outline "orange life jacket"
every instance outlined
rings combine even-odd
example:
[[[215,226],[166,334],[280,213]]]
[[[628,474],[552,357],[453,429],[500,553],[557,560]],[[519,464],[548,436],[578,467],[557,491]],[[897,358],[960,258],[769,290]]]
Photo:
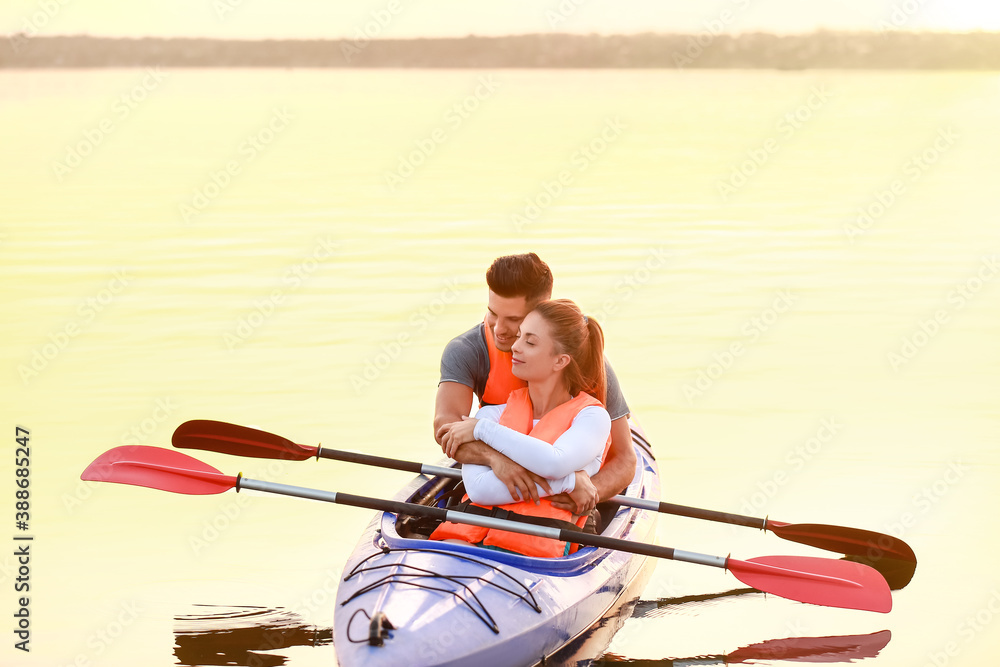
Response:
[[[483,333],[489,356],[489,373],[482,397],[480,397],[480,407],[487,405],[499,405],[507,403],[508,396],[515,390],[526,387],[527,383],[512,374],[512,353],[500,351],[495,344],[493,333],[485,322]]]
[[[597,399],[583,392],[549,412],[533,426],[533,410],[527,388],[522,388],[511,393],[500,419],[500,424],[552,444],[570,427],[575,416],[585,407],[601,404]],[[535,557],[560,557],[566,552],[566,543],[562,541],[476,526],[446,522],[437,528],[430,538],[434,540],[459,539],[475,544],[480,543]],[[500,508],[522,515],[553,518],[573,522],[572,512],[554,507],[547,498],[542,498],[537,506],[531,499],[504,505]],[[585,524],[587,517],[582,515],[575,523],[581,527]],[[603,451],[605,458],[611,443],[610,435]]]

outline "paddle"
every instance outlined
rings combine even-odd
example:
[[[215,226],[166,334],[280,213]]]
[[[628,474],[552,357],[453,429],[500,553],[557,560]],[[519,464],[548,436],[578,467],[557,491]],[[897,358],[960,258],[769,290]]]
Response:
[[[904,541],[888,535],[865,530],[822,524],[793,524],[690,507],[653,500],[618,495],[610,500],[621,505],[669,514],[768,530],[780,538],[830,551],[846,554],[853,560],[876,568],[889,582],[891,588],[898,589],[909,583],[915,570],[916,559],[912,550]],[[430,475],[461,479],[460,469],[429,465],[415,462],[297,444],[283,437],[256,429],[212,420],[192,420],[182,424],[175,430],[172,440],[174,447],[197,449],[248,457],[299,460],[317,457]]]
[[[684,551],[655,545],[464,513],[435,507],[286,485],[226,475],[198,460],[173,450],[137,445],[116,447],[101,455],[82,474],[80,479],[137,485],[183,494],[213,494],[236,488],[299,497],[399,514],[408,514],[502,530],[648,556],[682,561],[727,569],[743,583],[759,590],[797,601],[826,606],[883,612],[891,610],[891,594],[883,577],[873,569],[858,563],[818,558],[783,556],[760,557],[745,561]]]

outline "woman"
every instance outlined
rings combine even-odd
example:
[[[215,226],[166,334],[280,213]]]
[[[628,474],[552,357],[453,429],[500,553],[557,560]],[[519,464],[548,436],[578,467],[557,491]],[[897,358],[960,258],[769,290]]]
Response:
[[[441,445],[450,457],[464,444],[478,439],[549,482],[549,492],[539,485],[539,497],[573,490],[578,469],[592,476],[599,469],[610,441],[611,418],[603,406],[606,388],[602,330],[597,322],[586,317],[571,300],[551,300],[542,302],[523,319],[513,350],[513,374],[529,385],[511,393],[505,405],[483,407],[475,417],[446,425]],[[511,491],[486,466],[464,465],[463,478],[470,501],[482,505],[498,505],[518,514],[570,521],[582,526],[587,517],[574,517],[570,512],[556,508],[544,497],[537,503],[511,496]],[[446,522],[431,535],[434,540],[456,539],[533,556],[552,557],[564,555],[569,549],[565,542]]]

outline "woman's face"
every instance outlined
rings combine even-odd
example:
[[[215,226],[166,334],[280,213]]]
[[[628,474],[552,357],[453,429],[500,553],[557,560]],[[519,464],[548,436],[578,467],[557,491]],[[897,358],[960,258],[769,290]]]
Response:
[[[545,380],[561,370],[569,362],[569,355],[557,351],[555,342],[551,334],[550,325],[537,312],[533,311],[526,315],[520,326],[518,336],[511,348],[512,356],[512,373],[517,377],[528,382]]]

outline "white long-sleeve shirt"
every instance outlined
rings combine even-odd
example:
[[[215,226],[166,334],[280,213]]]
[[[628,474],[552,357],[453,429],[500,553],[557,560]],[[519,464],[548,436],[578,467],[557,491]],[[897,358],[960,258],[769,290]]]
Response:
[[[552,444],[498,424],[505,405],[484,406],[478,413],[474,436],[523,467],[547,479],[552,493],[547,493],[538,485],[539,497],[572,491],[575,487],[575,471],[582,470],[592,477],[600,468],[605,446],[610,433],[611,421],[607,410],[600,406],[586,406],[575,416],[569,428]],[[467,493],[473,502],[484,505],[503,505],[521,500],[512,497],[507,487],[487,465],[463,464],[462,471]]]

